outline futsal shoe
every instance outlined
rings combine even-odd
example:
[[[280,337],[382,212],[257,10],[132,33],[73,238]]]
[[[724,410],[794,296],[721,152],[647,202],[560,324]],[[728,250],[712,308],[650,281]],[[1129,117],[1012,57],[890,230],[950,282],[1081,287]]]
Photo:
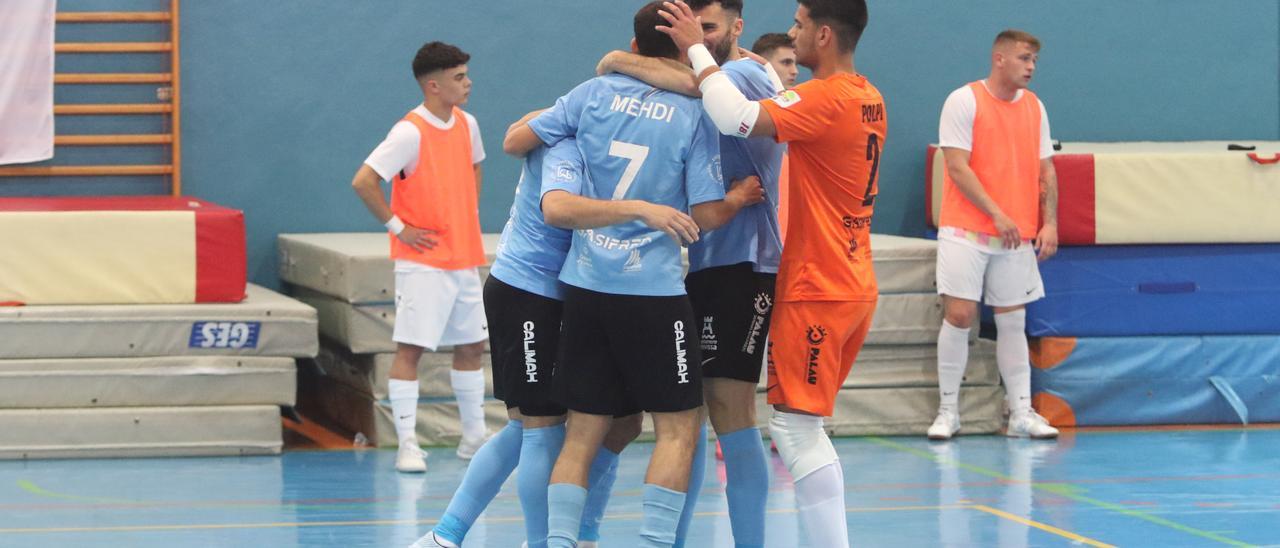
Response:
[[[409,548],[451,548],[453,545],[446,545],[437,540],[433,531],[429,531],[429,532],[416,541],[416,542],[409,546]]]
[[[939,441],[951,439],[960,430],[961,426],[958,414],[954,411],[940,409],[937,416],[932,424],[927,431],[928,439]]]
[[[1058,437],[1059,430],[1049,425],[1046,419],[1032,411],[1025,411],[1011,415],[1006,431],[1006,436],[1013,437],[1028,437],[1034,439],[1053,439]]]
[[[464,436],[460,441],[456,453],[457,457],[462,460],[468,461],[472,459],[476,453],[487,441],[492,436],[486,432],[486,434],[476,438],[468,438]]]
[[[396,470],[405,473],[422,473],[426,471],[426,464],[425,459],[426,455],[417,444],[416,440],[408,440],[401,443],[398,450],[396,461]]]

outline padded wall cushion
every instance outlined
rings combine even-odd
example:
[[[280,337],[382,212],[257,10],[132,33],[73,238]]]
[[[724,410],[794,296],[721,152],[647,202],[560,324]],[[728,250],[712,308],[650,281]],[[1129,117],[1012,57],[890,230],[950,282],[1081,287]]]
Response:
[[[244,296],[246,280],[245,232],[242,212],[192,198],[159,196],[117,197],[0,198],[0,301],[30,304],[177,304],[203,302],[239,302]]]
[[[393,262],[389,257],[390,245],[387,233],[316,233],[312,234],[282,234],[278,236],[279,268],[280,278],[287,282],[349,303],[360,304],[389,303],[394,301],[394,281]],[[483,239],[486,251],[486,264],[492,264],[500,234],[484,234]],[[488,272],[486,267],[481,269],[483,275]]]
[[[66,409],[17,409],[0,411],[0,459],[152,457],[173,456],[222,456],[279,454],[283,445],[280,412],[278,406],[199,406],[195,407],[141,407]]]
[[[294,405],[296,392],[296,368],[294,358],[282,358],[209,356],[175,356],[144,358],[0,360],[0,408],[109,407],[155,406],[243,405]]]
[[[0,307],[0,359],[27,358],[105,358],[146,356],[219,355],[293,357],[313,357],[319,349],[316,310],[298,301],[255,285],[248,285],[246,298],[240,303],[121,305],[67,305]]]
[[[1098,246],[1061,248],[1057,256],[1039,265],[1046,289],[1046,298],[1027,306],[1027,331],[1034,336],[1105,336],[1239,334],[1280,334],[1280,244],[1242,244],[1234,245],[1142,246]]]
[[[1126,425],[1267,422],[1280,421],[1280,376],[1276,370],[1280,360],[1280,336],[1192,336],[1170,337],[1043,338],[1033,342],[1033,396],[1037,410],[1055,425]]]
[[[1054,160],[1059,182],[1059,237],[1064,245],[1175,243],[1255,243],[1280,241],[1280,215],[1275,214],[1280,198],[1280,161],[1280,142],[1064,143]],[[930,226],[937,226],[945,169],[941,150],[931,144],[926,155],[926,200]],[[1253,146],[1255,151],[1228,151],[1229,144]]]

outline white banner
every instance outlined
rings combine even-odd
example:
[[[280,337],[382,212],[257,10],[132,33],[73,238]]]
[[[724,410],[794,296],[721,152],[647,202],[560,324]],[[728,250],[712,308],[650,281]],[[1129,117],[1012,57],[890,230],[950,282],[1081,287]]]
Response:
[[[53,98],[55,0],[2,0],[0,4],[0,165],[41,161],[52,158],[54,133]]]

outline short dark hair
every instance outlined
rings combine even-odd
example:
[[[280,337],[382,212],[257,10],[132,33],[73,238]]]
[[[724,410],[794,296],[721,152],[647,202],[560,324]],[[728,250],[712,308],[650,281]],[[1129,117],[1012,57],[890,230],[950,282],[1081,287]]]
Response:
[[[469,61],[470,56],[457,47],[452,45],[437,41],[425,43],[417,52],[412,63],[413,72],[415,79],[419,79],[426,75],[438,70],[451,69],[465,64]]]
[[[680,59],[680,51],[671,37],[657,30],[657,26],[670,26],[669,22],[657,13],[663,6],[663,2],[655,0],[644,6],[634,15],[634,37],[636,41],[638,53],[644,56],[675,59]]]
[[[1033,35],[1024,31],[1013,29],[1007,29],[998,34],[993,44],[993,47],[1005,42],[1026,43],[1034,51],[1038,52],[1041,48],[1041,43],[1039,39]]]
[[[685,0],[691,9],[695,11],[700,10],[712,4],[717,3],[721,5],[722,9],[738,14],[740,17],[743,12],[743,0]]]
[[[781,48],[795,48],[794,42],[787,34],[781,33],[766,33],[758,38],[751,47],[751,51],[759,55],[766,56],[775,50]]]
[[[806,7],[809,11],[809,16],[817,23],[830,26],[836,33],[839,49],[843,52],[853,52],[857,45],[868,22],[868,12],[865,0],[798,0],[799,4]]]

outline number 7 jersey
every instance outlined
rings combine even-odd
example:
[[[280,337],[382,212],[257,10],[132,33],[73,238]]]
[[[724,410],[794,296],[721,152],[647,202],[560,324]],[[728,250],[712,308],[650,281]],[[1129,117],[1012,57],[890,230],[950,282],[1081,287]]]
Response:
[[[544,143],[551,145],[566,137],[575,136],[588,173],[589,184],[583,185],[580,195],[598,200],[641,200],[686,212],[699,203],[723,199],[718,135],[712,122],[707,118],[698,99],[656,89],[628,76],[612,74],[590,79],[562,97],[549,109],[528,124]],[[567,284],[602,293],[650,296],[685,295],[680,246],[670,237],[637,221],[574,232],[571,248],[559,278]],[[557,188],[544,184],[544,194]]]
[[[878,90],[861,75],[842,73],[823,79],[810,80],[771,99],[759,101],[775,122],[777,141],[789,143],[789,200],[787,236],[778,275],[776,293],[778,301],[875,301],[878,291],[872,264],[870,229],[887,126],[884,102]]]

